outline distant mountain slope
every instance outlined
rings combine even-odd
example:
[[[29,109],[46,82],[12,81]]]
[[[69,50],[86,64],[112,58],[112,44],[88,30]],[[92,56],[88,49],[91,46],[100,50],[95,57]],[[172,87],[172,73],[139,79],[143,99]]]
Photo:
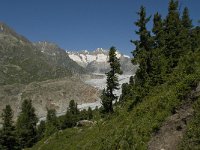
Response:
[[[44,54],[47,59],[48,62],[57,66],[62,67],[66,69],[71,71],[74,74],[79,74],[86,73],[86,69],[79,65],[69,57],[65,50],[61,49],[59,46],[54,43],[46,42],[38,42],[33,45],[36,46],[38,50],[39,50]]]
[[[49,79],[53,79],[67,76],[71,76],[75,72],[84,72],[84,70],[76,63],[69,58],[63,51],[56,47],[55,51],[58,51],[59,55],[53,56],[47,55],[41,52],[40,47],[33,44],[26,38],[18,34],[4,23],[0,23],[0,85],[3,85],[17,83],[29,83],[33,81],[41,81]]]
[[[29,84],[26,85],[22,84],[17,84],[0,86],[0,115],[7,104],[11,105],[12,108],[14,112],[14,118],[16,119],[17,116],[21,110],[21,103],[22,103],[24,99],[31,99],[34,107],[35,107],[37,115],[40,118],[46,116],[46,112],[47,112],[46,108],[51,108],[56,109],[57,113],[61,113],[60,114],[64,113],[67,109],[70,100],[74,100],[79,104],[91,102],[95,102],[95,101],[99,100],[99,91],[91,86],[84,83],[80,80],[76,78],[72,77],[68,77],[60,79],[48,80],[40,82],[33,82]],[[0,124],[1,122],[1,117],[0,119]]]
[[[86,50],[78,52],[74,52],[68,51],[67,52],[70,58],[75,61],[80,65],[86,68],[89,72],[94,73],[104,73],[108,71],[109,69],[109,63],[107,62],[109,57],[108,54],[108,50],[105,50],[101,48],[98,48],[94,51],[92,51],[90,52]],[[131,62],[131,58],[128,56],[124,55],[119,52],[117,52],[117,56],[120,60],[122,69],[125,74],[133,74],[137,68],[137,66],[133,66]]]

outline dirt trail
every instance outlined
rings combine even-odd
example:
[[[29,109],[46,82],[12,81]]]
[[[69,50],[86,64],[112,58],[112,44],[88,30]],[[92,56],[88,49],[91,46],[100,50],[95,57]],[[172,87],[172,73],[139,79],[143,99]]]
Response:
[[[151,150],[176,150],[178,145],[182,138],[186,129],[187,122],[191,119],[193,112],[193,110],[191,104],[187,105],[181,107],[176,113],[168,118],[167,119],[163,124],[159,131],[154,135],[148,145],[148,149]]]
[[[184,134],[186,130],[186,126],[192,117],[194,111],[192,105],[193,104],[191,99],[186,101],[185,100],[185,104],[183,104],[180,108],[176,110],[176,113],[166,119],[166,120],[162,125],[159,131],[153,135],[149,143],[148,144],[148,150],[176,150],[178,145],[182,139]],[[196,90],[191,92],[191,97],[194,98],[200,96],[200,83],[199,85],[196,89]]]

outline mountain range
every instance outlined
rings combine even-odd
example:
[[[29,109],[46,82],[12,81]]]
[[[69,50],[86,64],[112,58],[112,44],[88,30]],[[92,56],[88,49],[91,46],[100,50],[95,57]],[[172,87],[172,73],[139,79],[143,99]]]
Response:
[[[59,113],[61,113],[67,109],[70,100],[73,99],[79,104],[90,102],[95,102],[98,98],[99,91],[92,86],[85,84],[81,79],[80,81],[80,76],[87,73],[86,69],[78,64],[74,61],[70,59],[66,51],[60,48],[54,43],[42,42],[33,43],[23,36],[17,33],[12,29],[4,23],[0,23],[0,115],[5,106],[9,104],[12,108],[14,112],[14,119],[18,115],[21,110],[20,106],[24,99],[28,99],[32,100],[33,106],[35,107],[38,117],[43,117],[46,113],[46,108],[54,108]]]
[[[61,77],[71,76],[76,73],[80,74],[82,73],[86,73],[85,69],[69,58],[65,51],[60,48],[56,45],[52,44],[38,43],[34,43],[30,42],[27,38],[18,34],[12,29],[5,24],[0,22],[0,81],[0,85],[4,85],[18,83],[28,84],[34,81],[41,81],[50,79],[63,78]]]
[[[101,48],[97,48],[96,50],[92,51],[84,50],[77,52],[71,51],[67,51],[68,54],[70,58],[76,62],[81,66],[85,68],[88,72],[93,73],[103,73],[103,74],[109,71],[110,67],[108,62],[109,56],[109,50],[108,50]],[[138,66],[133,66],[131,62],[131,58],[129,56],[125,55],[124,55],[118,51],[117,50],[116,57],[120,59],[121,67],[123,71],[124,74],[132,74],[136,71],[137,67]]]
[[[11,105],[11,106],[14,111],[14,119],[20,111],[20,105],[24,99],[31,99],[34,107],[35,106],[38,117],[43,117],[46,113],[46,108],[54,108],[58,113],[62,113],[67,109],[69,101],[73,99],[79,104],[90,102],[94,102],[99,100],[100,91],[84,82],[85,79],[97,78],[98,75],[91,75],[97,73],[103,74],[109,70],[108,55],[108,51],[101,48],[91,51],[70,52],[60,48],[57,44],[45,41],[35,42],[34,43],[30,41],[25,37],[15,32],[14,30],[4,23],[0,22],[0,114],[7,104]],[[131,58],[122,54],[117,51],[117,56],[120,60],[124,73],[133,73],[137,67],[134,67],[131,63]]]

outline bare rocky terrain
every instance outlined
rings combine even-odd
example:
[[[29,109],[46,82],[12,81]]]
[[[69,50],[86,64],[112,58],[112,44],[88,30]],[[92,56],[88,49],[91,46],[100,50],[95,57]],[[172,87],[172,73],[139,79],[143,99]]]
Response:
[[[191,104],[189,105],[185,105],[181,108],[173,115],[168,118],[167,119],[163,124],[159,131],[153,137],[149,143],[148,148],[150,150],[177,150],[178,147],[177,147],[183,137],[183,136],[185,132],[187,123],[189,122],[193,115],[193,111],[194,111]]]
[[[193,102],[192,99],[194,99],[200,96],[200,83],[195,90],[191,92],[190,97],[189,95],[190,98],[178,108],[174,114],[167,118],[165,122],[162,125],[159,131],[153,135],[148,145],[148,150],[174,150],[178,149],[178,146],[182,139],[186,130],[186,127],[188,123],[192,118],[193,116],[194,110],[192,106]]]
[[[14,111],[14,119],[18,115],[21,110],[20,109],[21,104],[24,99],[31,99],[34,107],[39,118],[46,116],[46,108],[55,108],[58,114],[66,111],[70,100],[74,99],[79,105],[86,103],[90,103],[95,102],[99,100],[99,91],[93,87],[84,83],[79,79],[71,77],[72,78],[66,78],[51,80],[49,80],[41,82],[34,82],[27,85],[19,84],[0,86],[0,100],[1,98],[0,105],[0,112],[1,114],[3,108],[9,103]]]

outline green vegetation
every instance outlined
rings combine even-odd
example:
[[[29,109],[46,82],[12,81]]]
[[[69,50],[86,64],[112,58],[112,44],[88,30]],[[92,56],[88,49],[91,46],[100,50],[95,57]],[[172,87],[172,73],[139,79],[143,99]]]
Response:
[[[46,137],[51,135],[57,131],[58,131],[58,122],[56,114],[56,110],[54,109],[47,109],[46,125],[45,130],[45,135]]]
[[[124,84],[122,88],[122,94],[120,98],[120,102],[115,105],[113,114],[104,115],[102,119],[96,119],[97,123],[94,126],[87,128],[88,127],[68,129],[51,136],[52,137],[45,138],[35,145],[32,149],[49,149],[51,148],[56,150],[63,149],[122,149],[126,150],[139,149],[137,150],[147,149],[148,142],[151,138],[152,134],[157,132],[166,118],[175,113],[178,108],[188,100],[191,92],[196,88],[200,81],[200,46],[198,43],[200,39],[200,27],[193,27],[191,20],[189,17],[189,12],[187,8],[185,8],[181,16],[178,7],[178,1],[169,1],[168,13],[164,20],[158,12],[153,17],[153,27],[151,31],[147,31],[146,24],[150,21],[150,17],[146,17],[146,12],[143,5],[138,13],[139,18],[134,24],[139,28],[136,32],[139,36],[139,40],[130,42],[135,44],[136,48],[133,52],[134,57],[133,62],[140,65],[135,76],[130,78],[130,84]],[[188,126],[193,128],[187,132],[182,145],[184,145],[192,140],[191,148],[199,144],[198,120],[199,116],[195,113],[194,121]],[[102,98],[104,101],[106,91],[105,89]],[[195,108],[199,108],[199,103],[197,103]]]
[[[106,89],[103,90],[101,97],[103,109],[104,114],[105,113],[113,113],[113,101],[117,100],[118,97],[113,93],[114,91],[114,90],[118,89],[119,83],[118,79],[117,74],[121,74],[122,72],[120,68],[120,62],[116,55],[116,49],[115,47],[111,47],[109,53],[109,58],[108,62],[110,63],[110,71],[106,73],[107,79],[106,83],[107,85]]]
[[[19,141],[20,146],[21,148],[30,147],[37,141],[37,133],[36,124],[38,120],[35,113],[35,109],[33,108],[31,100],[24,100],[22,104],[21,112],[17,120],[16,127],[17,137]]]
[[[187,126],[187,130],[185,135],[183,139],[181,144],[180,145],[180,149],[183,150],[196,150],[200,149],[200,129],[199,124],[200,126],[200,99],[198,99],[198,100],[194,105],[194,111],[195,109],[194,115],[192,120]]]
[[[169,116],[173,115],[180,106],[188,102],[193,103],[194,99],[191,98],[191,94],[196,88],[200,82],[200,27],[193,27],[189,14],[189,10],[185,7],[182,16],[178,9],[178,1],[170,0],[167,17],[163,19],[159,13],[154,14],[152,31],[148,31],[146,27],[148,22],[150,21],[150,17],[146,17],[146,11],[143,5],[138,13],[139,19],[134,23],[138,28],[137,34],[139,39],[131,42],[135,44],[136,48],[133,52],[134,60],[131,62],[140,64],[135,76],[130,78],[130,82],[123,85],[120,101],[113,106],[111,102],[117,98],[112,92],[118,87],[118,80],[116,74],[120,73],[120,66],[115,54],[115,48],[110,48],[110,57],[109,61],[111,66],[111,71],[107,73],[107,88],[103,91],[102,98],[103,109],[91,111],[91,109],[79,111],[74,100],[70,100],[69,108],[64,116],[56,117],[55,110],[48,110],[47,121],[40,124],[36,132],[35,123],[35,119],[31,119],[33,121],[30,127],[33,127],[34,134],[18,134],[25,132],[20,132],[19,121],[22,127],[20,131],[28,131],[24,133],[30,133],[29,128],[25,128],[25,124],[29,124],[31,118],[35,118],[33,114],[34,110],[26,100],[22,106],[22,112],[27,112],[31,111],[32,116],[28,116],[27,113],[21,113],[18,119],[17,126],[17,131],[21,147],[30,147],[36,137],[41,140],[30,149],[35,150],[50,150],[73,149],[110,150],[114,149],[127,150],[140,150],[147,149],[149,141],[154,133],[158,132],[162,124]],[[200,134],[199,127],[200,119],[200,100],[196,100],[194,107],[195,111],[192,121],[188,124],[186,133],[183,140],[180,145],[180,149],[199,149],[200,142],[199,138]],[[86,119],[90,119],[94,120],[93,125],[89,127],[85,126],[81,127],[75,127],[77,122]],[[25,140],[24,135],[29,135]],[[0,140],[1,144],[3,140],[1,136]],[[101,112],[106,112],[103,116]],[[27,108],[23,107],[26,103]],[[42,133],[36,135],[39,131]]]
[[[60,130],[75,127],[78,121],[87,119],[90,120],[97,116],[96,113],[97,115],[98,110],[93,111],[89,106],[88,111],[85,110],[79,111],[77,107],[77,102],[76,104],[74,100],[71,100],[69,104],[69,108],[67,112],[64,116],[57,117],[55,109],[47,109],[47,114],[46,121],[40,121],[37,127],[36,122],[37,124],[38,120],[35,114],[35,109],[34,109],[30,100],[24,100],[22,104],[21,109],[22,109],[20,115],[18,116],[16,124],[14,125],[12,120],[13,114],[13,112],[10,106],[11,105],[7,105],[2,114],[3,126],[3,127],[0,131],[0,149],[5,150],[16,150],[31,147],[37,142],[44,138],[48,138],[50,137]]]
[[[19,145],[18,145],[15,131],[15,127],[14,127],[12,119],[13,115],[13,113],[11,107],[8,105],[6,105],[6,107],[3,111],[2,115],[3,125],[2,130],[0,132],[1,133],[0,136],[0,149],[5,150],[3,149],[8,150],[15,150],[19,149]]]
[[[174,113],[174,110],[183,102],[179,95],[183,95],[191,90],[195,84],[199,80],[196,75],[191,75],[183,77],[177,78],[175,80],[182,80],[181,82],[173,83],[167,83],[156,87],[151,90],[149,95],[144,98],[143,102],[135,106],[133,110],[127,112],[129,105],[130,101],[128,101],[124,107],[118,106],[115,107],[115,114],[108,116],[102,120],[97,120],[97,124],[90,128],[78,128],[68,129],[58,133],[48,138],[42,140],[32,148],[33,150],[40,149],[38,148],[47,150],[51,148],[56,150],[65,149],[126,149],[147,149],[147,143],[150,139],[152,133],[158,131],[160,126],[165,119],[169,116]]]
[[[26,84],[31,82],[38,81],[42,81],[46,80],[72,76],[73,73],[85,73],[84,69],[69,58],[65,51],[56,46],[51,47],[46,49],[47,53],[41,53],[42,47],[38,45],[35,45],[22,36],[17,34],[16,32],[9,28],[6,24],[0,23],[0,25],[4,28],[3,32],[0,32],[0,56],[3,56],[0,60],[0,85],[4,85],[18,83]],[[47,52],[53,49],[53,52]],[[53,55],[55,52],[56,56]]]

